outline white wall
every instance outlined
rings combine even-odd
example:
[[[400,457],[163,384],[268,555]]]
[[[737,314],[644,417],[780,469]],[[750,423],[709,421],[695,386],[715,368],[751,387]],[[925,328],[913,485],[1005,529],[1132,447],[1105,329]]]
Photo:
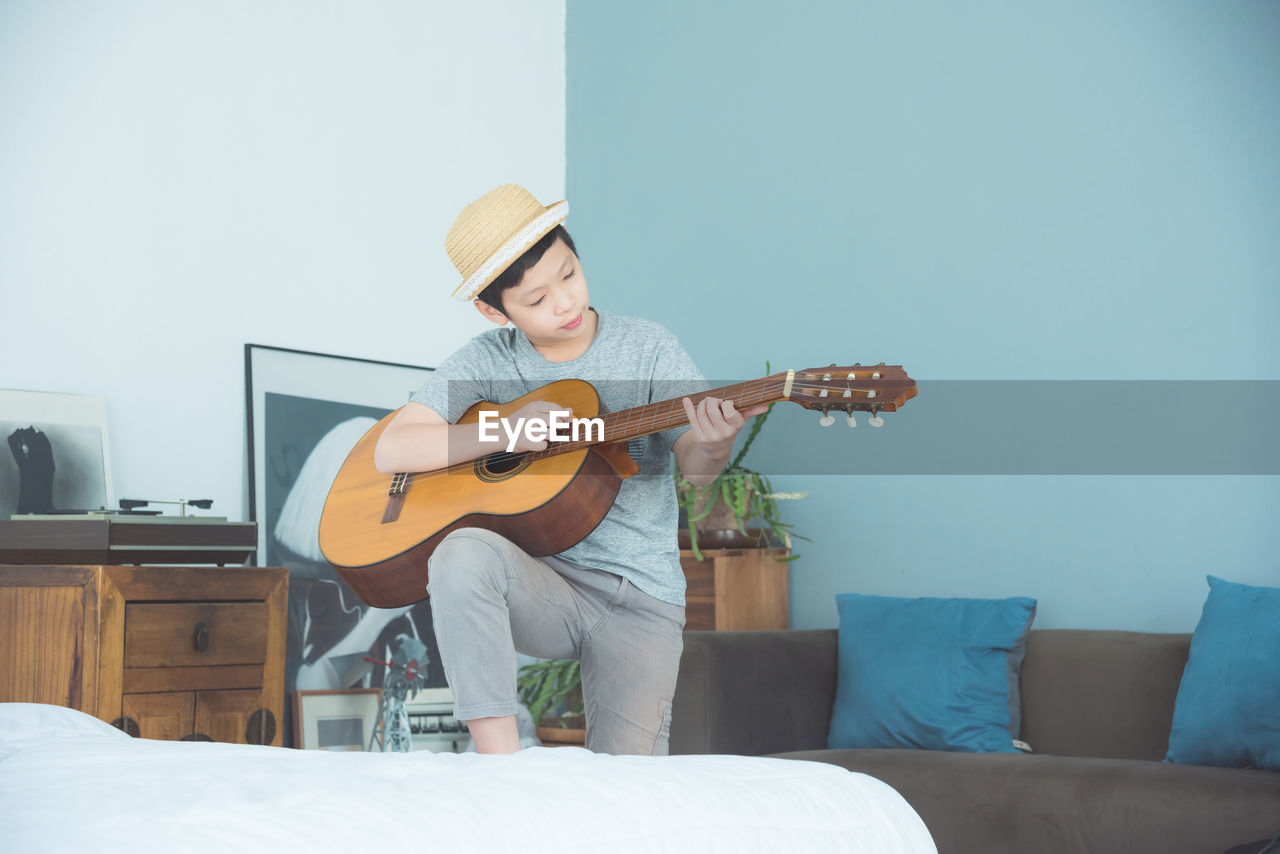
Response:
[[[244,342],[432,366],[486,324],[474,310],[447,297],[459,278],[442,250],[444,234],[461,207],[499,183],[521,182],[547,203],[565,197],[564,1],[558,0],[315,2],[185,2],[33,0],[0,4],[0,387],[106,396],[116,496],[153,498],[213,498],[217,514],[244,519]]]

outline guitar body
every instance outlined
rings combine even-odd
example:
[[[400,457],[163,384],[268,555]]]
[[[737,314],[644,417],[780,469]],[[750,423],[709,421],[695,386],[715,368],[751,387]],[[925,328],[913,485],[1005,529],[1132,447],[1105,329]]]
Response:
[[[622,444],[601,445],[538,459],[503,453],[507,441],[504,433],[493,455],[438,471],[396,476],[380,473],[373,465],[373,450],[395,412],[376,423],[352,449],[329,490],[318,531],[320,549],[339,575],[365,603],[380,608],[405,606],[427,598],[428,558],[451,531],[475,526],[499,533],[535,556],[555,554],[581,541],[606,517],[624,478],[639,471]],[[469,408],[457,423],[478,422],[481,410],[508,416],[532,400],[550,400],[573,410],[574,417],[589,418],[600,414],[597,390],[582,380],[565,380],[547,385],[503,405],[482,401]]]

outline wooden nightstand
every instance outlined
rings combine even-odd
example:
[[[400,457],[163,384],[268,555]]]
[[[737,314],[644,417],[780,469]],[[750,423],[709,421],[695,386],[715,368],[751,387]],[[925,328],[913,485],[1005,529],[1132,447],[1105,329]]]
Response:
[[[285,568],[114,566],[0,566],[0,701],[49,703],[80,709],[139,737],[280,745],[284,695],[285,632],[288,574]]]
[[[789,628],[788,589],[788,562],[774,558],[785,558],[789,551],[784,548],[703,548],[703,560],[697,560],[691,550],[680,549],[680,560],[686,579],[686,630],[765,630]]]

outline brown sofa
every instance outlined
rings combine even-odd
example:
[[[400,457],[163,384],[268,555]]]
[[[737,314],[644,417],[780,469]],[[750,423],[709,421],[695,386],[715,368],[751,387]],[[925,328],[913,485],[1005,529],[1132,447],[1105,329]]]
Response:
[[[738,632],[687,632],[673,709],[670,746],[672,754],[702,753],[764,755],[829,762],[882,779],[902,794],[928,825],[940,854],[1159,852],[1163,854],[1220,854],[1238,845],[1272,837],[1280,827],[1280,772],[1164,764],[1178,684],[1188,655],[1190,635],[1076,630],[1032,630],[1021,673],[1023,736],[1033,754],[981,754],[902,749],[826,749],[826,739],[836,688],[837,630]]]

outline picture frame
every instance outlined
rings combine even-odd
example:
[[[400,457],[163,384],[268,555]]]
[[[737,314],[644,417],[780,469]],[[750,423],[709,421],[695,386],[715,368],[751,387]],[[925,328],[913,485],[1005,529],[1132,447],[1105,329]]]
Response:
[[[425,601],[394,609],[376,609],[362,602],[322,556],[318,541],[319,523],[327,493],[348,454],[362,436],[388,413],[402,405],[431,373],[432,368],[249,343],[245,345],[247,483],[249,519],[258,523],[258,546],[253,563],[260,566],[282,566],[290,570],[285,673],[286,704],[292,706],[294,690],[378,689],[386,677],[386,667],[370,667],[365,656],[387,662],[400,634],[419,638],[428,648],[428,687],[448,690],[434,635],[430,603]],[[294,714],[288,709],[283,717],[283,744],[295,743]]]
[[[22,515],[56,512],[68,513],[115,509],[105,396],[0,389],[0,435],[4,435],[7,447],[0,451],[0,520]]]
[[[381,700],[381,689],[307,690],[293,692],[295,748],[335,751],[365,751],[377,725],[377,717]]]
[[[361,423],[371,424],[406,402],[433,369],[427,367],[247,343],[245,347],[248,518],[259,523],[259,540],[255,558],[256,565],[279,565],[273,558],[273,536],[295,475],[321,443],[338,444],[329,450],[335,454],[349,435],[348,451],[362,434],[354,435]],[[300,524],[314,519],[318,528],[319,513],[314,504],[323,504],[324,495],[312,496],[307,508],[290,508]],[[309,471],[317,486],[326,490],[331,482],[320,484],[330,468],[335,473],[346,453],[334,465],[330,458],[323,471]],[[297,531],[285,536],[300,545],[315,529]],[[300,553],[319,558],[318,548],[309,543]],[[336,436],[332,430],[345,422],[350,426]]]

